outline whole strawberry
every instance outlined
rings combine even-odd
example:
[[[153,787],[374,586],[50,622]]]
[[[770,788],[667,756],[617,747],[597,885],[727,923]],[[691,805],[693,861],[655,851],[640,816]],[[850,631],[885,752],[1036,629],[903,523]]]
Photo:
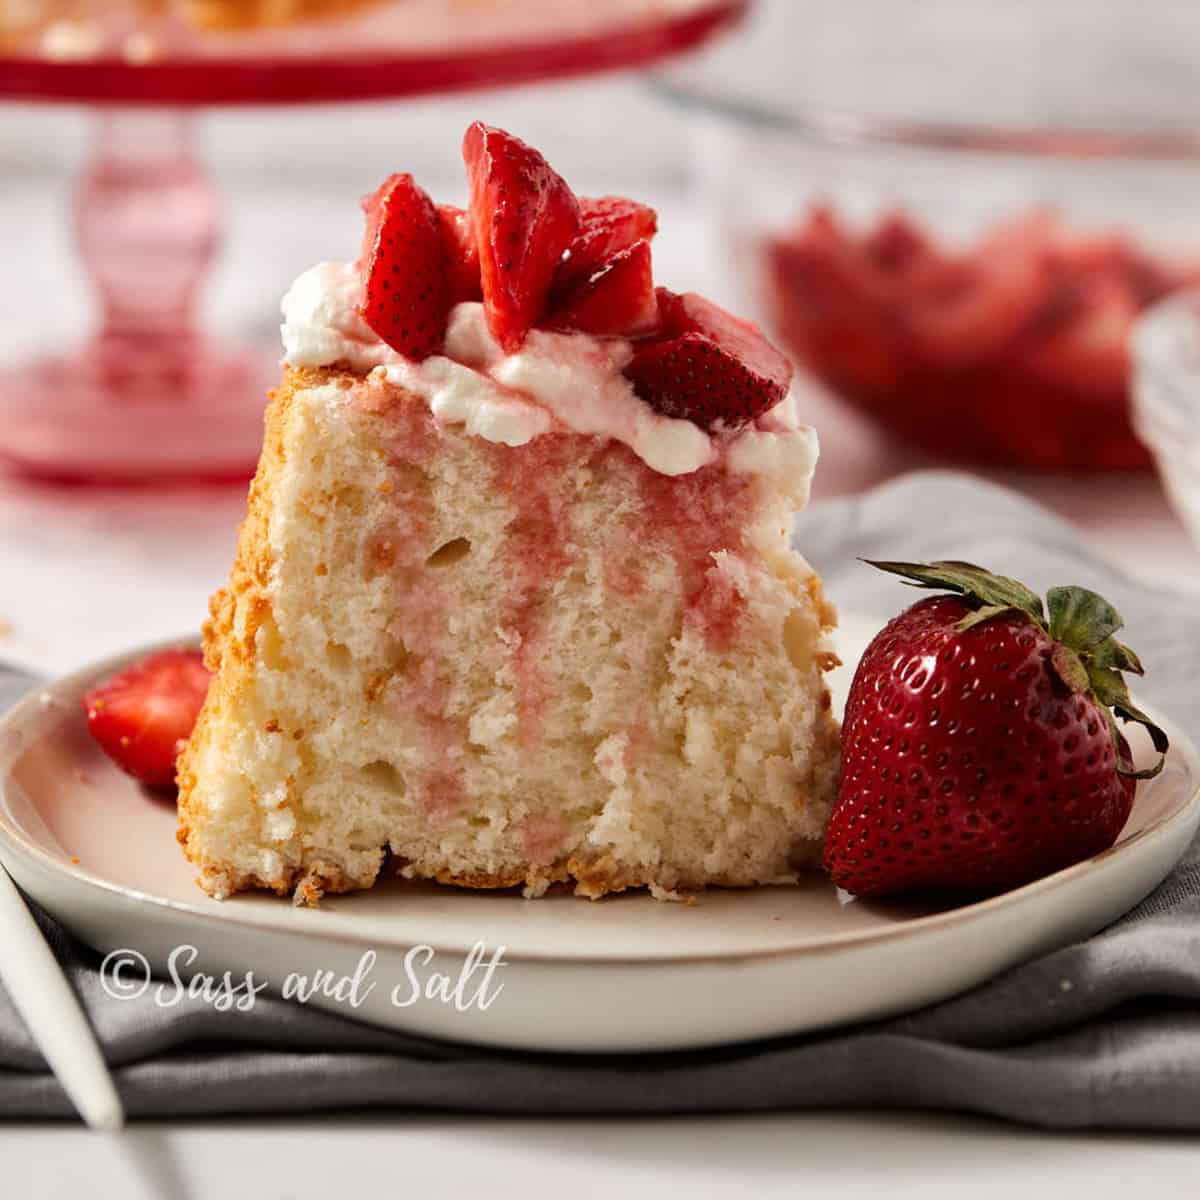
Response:
[[[946,594],[920,601],[891,621],[866,648],[852,683],[844,720],[842,782],[826,835],[824,863],[836,885],[861,897],[907,892],[992,893],[1024,884],[1100,852],[1114,844],[1130,814],[1137,779],[1156,775],[1162,764],[1137,772],[1113,716],[1145,725],[1160,756],[1168,739],[1130,700],[1121,671],[1143,672],[1136,655],[1114,637],[1124,622],[1109,602],[1085,588],[1051,588],[1046,603],[1020,583],[963,562],[908,563],[878,562],[870,564]]]

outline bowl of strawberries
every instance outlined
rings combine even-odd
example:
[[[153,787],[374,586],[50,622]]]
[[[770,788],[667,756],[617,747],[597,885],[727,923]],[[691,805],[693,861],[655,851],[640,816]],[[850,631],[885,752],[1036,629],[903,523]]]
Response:
[[[948,460],[1047,470],[1092,471],[1143,469],[1151,464],[1149,450],[1135,434],[1129,413],[1130,336],[1139,311],[1200,276],[1200,267],[1156,255],[1125,230],[1079,230],[1055,208],[1040,203],[998,220],[961,246],[943,238],[909,208],[898,204],[858,226],[827,203],[814,202],[784,228],[767,232],[755,252],[761,259],[761,304],[777,336],[817,378],[896,437]]]
[[[1025,4],[1022,21],[996,13],[994,39],[963,18],[961,41],[948,50],[926,27],[902,23],[874,5],[851,36],[806,22],[801,9],[767,5],[753,53],[661,76],[656,86],[690,113],[701,184],[709,201],[727,286],[814,379],[900,442],[918,447],[938,460],[1050,471],[1093,472],[1149,469],[1151,457],[1130,416],[1131,331],[1140,313],[1177,290],[1200,283],[1200,213],[1193,200],[1200,177],[1200,140],[1183,125],[1156,117],[1152,84],[1129,63],[1120,37],[1086,52],[1089,30],[1057,43],[1035,37],[1042,15]],[[1114,91],[1129,100],[1118,112],[1104,97]]]

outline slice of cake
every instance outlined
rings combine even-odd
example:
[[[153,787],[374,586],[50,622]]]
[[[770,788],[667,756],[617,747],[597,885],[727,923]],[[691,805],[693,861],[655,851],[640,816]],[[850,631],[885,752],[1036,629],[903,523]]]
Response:
[[[463,142],[471,184],[470,211],[436,207],[407,174],[392,176],[368,202],[363,256],[356,265],[322,264],[300,276],[284,300],[286,369],[267,413],[265,442],[228,588],[213,597],[204,648],[215,681],[180,763],[180,842],[212,896],[262,887],[303,900],[372,885],[389,854],[403,875],[471,887],[522,887],[532,896],[561,881],[588,898],[643,885],[661,897],[684,889],[786,882],[817,856],[834,789],[838,738],[822,673],[836,662],[825,641],[834,618],[815,573],[788,545],[793,512],[806,503],[818,449],[814,432],[798,422],[788,392],[792,367],[755,329],[699,297],[654,289],[650,264],[654,211],[623,198],[578,199],[537,153],[506,133],[476,124]]]

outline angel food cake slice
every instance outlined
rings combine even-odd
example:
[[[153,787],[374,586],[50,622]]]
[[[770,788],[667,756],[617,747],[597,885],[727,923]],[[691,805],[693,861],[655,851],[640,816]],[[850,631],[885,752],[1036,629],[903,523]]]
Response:
[[[792,368],[754,329],[701,298],[653,288],[649,243],[656,226],[654,211],[624,199],[578,199],[538,153],[504,132],[476,124],[465,135],[471,209],[437,208],[408,175],[392,176],[367,203],[367,234],[358,264],[323,263],[299,277],[284,300],[286,369],[267,413],[265,442],[228,587],[213,598],[204,647],[214,683],[180,763],[180,843],[214,897],[260,887],[312,902],[323,892],[370,887],[389,856],[404,875],[471,887],[522,887],[533,896],[560,881],[587,898],[642,885],[661,896],[683,889],[785,882],[818,854],[835,784],[837,733],[822,672],[835,663],[825,641],[834,620],[815,572],[788,544],[793,511],[805,505],[818,452],[814,431],[798,422],[788,391]]]

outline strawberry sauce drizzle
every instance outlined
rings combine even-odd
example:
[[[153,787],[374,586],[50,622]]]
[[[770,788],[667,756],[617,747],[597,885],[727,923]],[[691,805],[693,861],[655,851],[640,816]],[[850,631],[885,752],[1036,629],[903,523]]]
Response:
[[[533,866],[547,866],[558,858],[568,832],[568,825],[563,817],[556,813],[533,813],[524,819],[520,826],[525,856]]]
[[[386,385],[369,387],[353,401],[356,410],[387,420],[386,447],[391,472],[387,484],[394,514],[365,540],[363,570],[368,578],[386,572],[392,585],[395,609],[405,613],[404,627],[393,630],[409,656],[402,670],[393,675],[388,694],[392,705],[419,724],[436,762],[426,770],[417,799],[418,805],[432,822],[444,822],[461,809],[464,793],[461,764],[453,756],[466,737],[463,719],[448,714],[450,687],[443,673],[443,657],[453,596],[440,575],[427,562],[435,548],[427,469],[441,449],[442,434],[428,408]]]
[[[720,461],[687,475],[669,477],[636,463],[637,468],[643,509],[644,536],[664,546],[674,559],[680,581],[685,609],[685,624],[698,628],[708,647],[719,652],[733,644],[747,600],[713,560],[713,554],[724,549],[745,559],[757,553],[745,541],[744,530],[756,507],[754,479],[728,471]]]
[[[623,765],[627,771],[632,770],[641,758],[645,750],[651,746],[652,741],[651,726],[652,716],[651,707],[647,699],[643,698],[638,704],[634,719],[624,732],[626,738],[623,759]]]
[[[617,601],[633,599],[645,591],[646,583],[640,564],[641,553],[636,522],[628,520],[610,534],[603,548],[603,577],[606,591],[609,597]]]
[[[500,623],[511,640],[513,665],[517,681],[518,733],[523,746],[535,746],[542,739],[545,708],[552,696],[552,688],[543,664],[543,641],[540,613],[558,578],[565,573],[575,559],[568,508],[567,474],[581,457],[578,440],[567,435],[548,434],[518,448],[496,447],[492,452],[494,485],[517,509],[506,530],[511,576],[500,610]]]

